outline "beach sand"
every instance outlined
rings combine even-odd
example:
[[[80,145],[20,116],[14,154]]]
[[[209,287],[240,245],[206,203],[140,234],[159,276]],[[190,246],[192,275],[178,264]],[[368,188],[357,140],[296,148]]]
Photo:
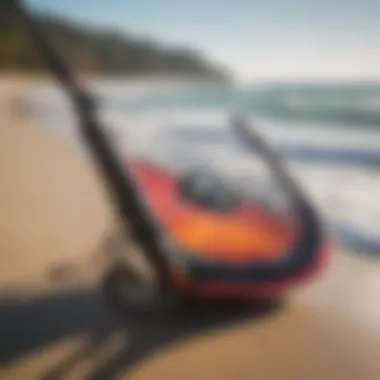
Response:
[[[1,175],[0,198],[1,220],[0,225],[1,245],[1,282],[7,283],[33,277],[60,261],[68,261],[73,258],[80,257],[81,253],[96,249],[97,242],[106,231],[109,215],[95,176],[86,163],[73,155],[69,148],[55,136],[41,132],[28,119],[17,106],[13,95],[27,85],[34,85],[33,81],[0,78],[0,113],[0,157]]]
[[[380,263],[351,252],[336,252],[328,269],[318,280],[295,293],[283,307],[265,315],[221,315],[207,313],[172,321],[140,321],[117,317],[107,309],[99,294],[96,281],[86,277],[92,257],[102,250],[102,246],[113,224],[113,216],[103,187],[92,166],[76,154],[57,137],[42,131],[15,107],[14,100],[21,92],[46,80],[2,75],[0,79],[0,277],[3,296],[0,306],[0,379],[141,379],[267,380],[338,380],[380,380]],[[57,265],[70,265],[79,263],[85,269],[83,275],[62,283],[51,278],[50,274]]]

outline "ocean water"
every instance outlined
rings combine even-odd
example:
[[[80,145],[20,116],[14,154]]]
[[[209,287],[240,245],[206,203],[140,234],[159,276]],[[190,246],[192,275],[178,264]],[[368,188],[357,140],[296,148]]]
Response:
[[[292,174],[321,211],[331,229],[343,246],[365,253],[380,254],[380,109],[380,85],[371,83],[303,84],[278,84],[247,86],[213,85],[185,83],[156,84],[150,83],[122,83],[115,85],[97,85],[93,89],[99,101],[99,116],[107,127],[119,150],[120,155],[143,155],[162,162],[166,165],[212,165],[214,170],[222,170],[231,174],[241,173],[240,179],[248,179],[248,186],[252,187],[259,172],[252,170],[252,161],[233,136],[228,126],[228,115],[235,114],[244,115],[278,152],[286,162]],[[44,128],[70,139],[76,147],[82,150],[73,111],[68,99],[59,91],[41,90],[26,95],[32,114]]]

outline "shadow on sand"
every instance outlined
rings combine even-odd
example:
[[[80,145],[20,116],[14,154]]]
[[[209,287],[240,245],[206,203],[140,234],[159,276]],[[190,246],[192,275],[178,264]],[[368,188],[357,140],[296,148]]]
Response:
[[[35,298],[24,301],[3,297],[0,304],[0,364],[5,364],[31,351],[80,333],[89,336],[85,344],[58,363],[52,363],[42,376],[44,380],[63,379],[82,361],[92,358],[105,346],[111,337],[117,335],[122,341],[121,347],[104,362],[95,364],[86,380],[103,379],[113,379],[123,371],[128,371],[132,366],[168,344],[198,334],[239,322],[251,318],[258,318],[278,310],[280,304],[267,302],[249,306],[241,305],[216,307],[206,305],[191,309],[166,319],[142,321],[127,315],[121,315],[106,307],[100,292],[94,288],[81,288]]]

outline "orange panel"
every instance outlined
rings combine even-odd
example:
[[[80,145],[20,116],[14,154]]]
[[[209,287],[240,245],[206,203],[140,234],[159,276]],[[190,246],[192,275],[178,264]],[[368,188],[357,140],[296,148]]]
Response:
[[[135,161],[133,165],[133,170],[151,208],[169,234],[174,238],[179,246],[186,250],[205,258],[234,262],[245,261],[251,259],[264,261],[277,259],[287,252],[294,238],[295,231],[294,224],[287,220],[282,220],[266,211],[258,205],[252,204],[242,205],[232,212],[222,213],[212,212],[198,206],[189,204],[181,200],[178,195],[176,179],[171,175],[163,170],[143,161]]]

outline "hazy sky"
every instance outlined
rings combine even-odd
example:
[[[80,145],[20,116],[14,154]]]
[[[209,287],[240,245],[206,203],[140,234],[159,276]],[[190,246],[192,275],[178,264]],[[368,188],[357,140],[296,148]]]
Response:
[[[163,42],[193,46],[205,53],[208,57],[229,67],[242,79],[320,77],[380,77],[380,0],[124,0],[28,0],[27,2],[33,8],[61,14],[76,20],[103,25],[139,34],[152,36]]]

